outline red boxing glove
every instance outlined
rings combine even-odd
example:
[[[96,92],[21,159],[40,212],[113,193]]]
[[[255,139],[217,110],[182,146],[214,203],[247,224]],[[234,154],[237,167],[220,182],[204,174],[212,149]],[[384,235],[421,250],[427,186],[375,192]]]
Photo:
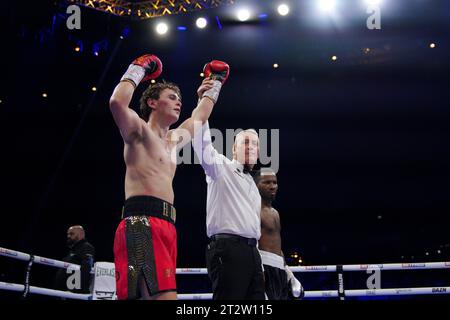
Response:
[[[140,83],[148,80],[155,79],[161,75],[162,71],[162,64],[160,60],[156,55],[146,54],[134,60],[130,65],[128,69],[121,79],[121,81],[128,80],[133,82],[136,87]]]
[[[145,76],[141,81],[141,82],[146,81],[153,79],[155,79],[161,75],[162,71],[162,63],[158,57],[154,55],[148,54],[147,54],[135,59],[131,64],[136,65],[140,66],[145,69]]]
[[[203,72],[205,76],[205,77],[209,77],[213,79],[217,80],[221,82],[221,84],[224,84],[227,79],[229,75],[230,69],[229,65],[222,61],[214,60],[204,65]]]

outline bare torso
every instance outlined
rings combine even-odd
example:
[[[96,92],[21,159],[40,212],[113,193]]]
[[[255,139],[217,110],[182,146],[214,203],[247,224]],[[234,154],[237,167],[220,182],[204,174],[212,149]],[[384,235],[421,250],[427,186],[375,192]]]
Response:
[[[282,251],[281,244],[281,227],[279,213],[274,208],[263,206],[261,212],[261,237],[259,241],[259,249],[276,254],[283,257]]]
[[[144,125],[142,137],[137,138],[132,144],[125,144],[124,151],[124,158],[126,165],[125,190],[125,195],[126,199],[133,196],[142,195],[150,195],[161,199],[173,204],[174,198],[174,194],[172,184],[176,169],[176,162],[171,160],[171,154],[176,145],[167,138],[163,139],[153,132],[148,125]]]

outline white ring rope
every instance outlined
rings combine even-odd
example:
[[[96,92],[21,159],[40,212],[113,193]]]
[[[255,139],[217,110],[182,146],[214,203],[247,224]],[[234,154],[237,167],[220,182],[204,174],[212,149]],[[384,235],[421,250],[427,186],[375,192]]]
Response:
[[[449,294],[450,294],[450,287],[421,287],[417,288],[403,288],[381,289],[367,289],[349,290],[345,290],[345,296],[348,297],[382,296],[387,296],[420,295]],[[337,290],[332,290],[330,291],[305,291],[305,295],[304,298],[336,298],[339,296]],[[177,294],[177,298],[180,300],[212,300],[212,293],[202,293],[200,294]]]
[[[345,296],[349,297],[411,295],[450,294],[450,287],[421,287],[417,288],[368,289],[345,290]],[[450,269],[450,262],[428,262],[426,263],[401,263],[379,264],[343,265],[341,270],[346,271],[385,270],[410,270],[433,269]],[[92,300],[92,294],[78,294],[66,291],[62,291],[32,286],[29,286],[29,293],[72,299],[83,300]],[[34,256],[34,262],[40,264],[61,268],[79,270],[80,266],[78,265],[38,256]],[[289,267],[292,272],[337,272],[338,265],[324,265],[322,266],[297,266]],[[30,261],[31,255],[21,252],[0,247],[0,256],[26,261]],[[336,289],[329,291],[305,291],[305,298],[335,298],[339,297],[339,293]],[[212,300],[212,293],[199,293],[197,294],[176,294],[179,300]],[[176,274],[196,275],[207,274],[207,268],[176,268]],[[0,282],[0,289],[6,290],[24,292],[25,285],[2,282]]]
[[[450,262],[429,262],[425,263],[401,263],[379,264],[372,264],[350,265],[343,265],[343,271],[362,271],[378,269],[381,270],[409,270],[432,269],[450,269]],[[322,266],[290,266],[289,269],[293,272],[337,272],[337,265],[324,265]],[[177,268],[177,274],[207,274],[206,268]]]
[[[428,262],[424,263],[400,263],[378,264],[371,264],[349,265],[343,265],[343,271],[363,271],[376,269],[383,270],[408,270],[431,269],[450,269],[450,262]],[[336,272],[337,265],[327,265],[323,266],[301,266],[289,267],[292,272]]]
[[[73,270],[79,270],[80,266],[76,264],[73,264],[57,260],[47,258],[38,256],[34,256],[34,263],[36,263],[54,267],[62,268],[66,269],[70,267]],[[4,256],[9,257],[15,259],[26,261],[29,261],[31,256],[28,254],[21,252],[0,247],[0,256]]]
[[[379,264],[342,265],[344,271],[363,271],[376,269],[385,270],[409,270],[432,269],[450,269],[450,261],[445,262],[437,262],[415,263],[401,263]],[[335,265],[321,265],[319,266],[290,266],[289,269],[293,272],[336,272],[337,266]],[[70,267],[75,270],[79,270],[80,266],[78,265],[38,256],[35,256],[34,261],[36,263],[62,268],[66,268]],[[0,247],[0,255],[29,262],[30,255],[28,254]],[[176,268],[176,274],[196,274],[194,275],[203,274],[207,274],[206,268]]]
[[[29,287],[29,293],[39,294],[43,295],[50,296],[65,298],[81,300],[90,300],[93,296],[90,294],[78,294],[66,291],[62,291],[32,286]],[[12,291],[18,291],[23,292],[25,287],[24,285],[2,282],[0,282],[0,289]]]

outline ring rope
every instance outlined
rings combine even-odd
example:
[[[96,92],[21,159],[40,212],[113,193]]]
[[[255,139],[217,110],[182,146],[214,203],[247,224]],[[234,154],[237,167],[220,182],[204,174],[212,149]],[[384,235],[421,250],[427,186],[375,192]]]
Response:
[[[33,286],[29,286],[29,293],[34,294],[39,294],[49,296],[72,299],[81,300],[91,300],[92,296],[91,294],[79,294],[66,291],[62,291],[45,288]],[[4,282],[0,282],[0,289],[12,291],[23,291],[25,286],[23,285],[11,283]]]
[[[0,289],[6,290],[23,292],[23,298],[26,298],[28,294],[39,294],[63,298],[82,300],[92,300],[92,294],[79,294],[70,292],[38,287],[29,285],[31,268],[34,262],[35,263],[61,268],[71,268],[75,270],[80,269],[79,265],[69,263],[44,257],[36,256],[13,250],[0,247],[0,256],[3,256],[28,262],[25,285],[4,282],[0,282]],[[443,294],[450,294],[450,287],[427,287],[405,288],[344,290],[343,286],[339,286],[339,290],[311,291],[305,291],[305,298],[339,298],[342,300],[346,297],[385,296],[420,295]],[[347,265],[298,266],[288,267],[294,272],[337,272],[339,283],[342,281],[341,276],[344,271],[363,271],[376,269],[381,270],[410,270],[433,269],[450,269],[450,262],[407,263],[373,264]],[[212,300],[212,293],[197,293],[195,294],[177,294],[177,298],[181,300]],[[203,274],[207,274],[207,268],[177,268],[177,274],[196,275]]]
[[[73,270],[79,270],[80,266],[76,264],[73,264],[62,261],[47,258],[38,256],[34,256],[34,263],[46,265],[54,267],[62,268],[66,269],[70,267]],[[0,256],[5,256],[7,257],[24,261],[30,261],[31,255],[21,252],[1,247],[0,248]]]

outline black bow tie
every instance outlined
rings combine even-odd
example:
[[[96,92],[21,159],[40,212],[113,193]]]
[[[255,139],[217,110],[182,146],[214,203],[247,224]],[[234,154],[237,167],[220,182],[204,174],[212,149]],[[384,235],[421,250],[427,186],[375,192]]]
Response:
[[[244,165],[243,168],[243,173],[246,174],[251,173],[251,169],[247,166]]]

